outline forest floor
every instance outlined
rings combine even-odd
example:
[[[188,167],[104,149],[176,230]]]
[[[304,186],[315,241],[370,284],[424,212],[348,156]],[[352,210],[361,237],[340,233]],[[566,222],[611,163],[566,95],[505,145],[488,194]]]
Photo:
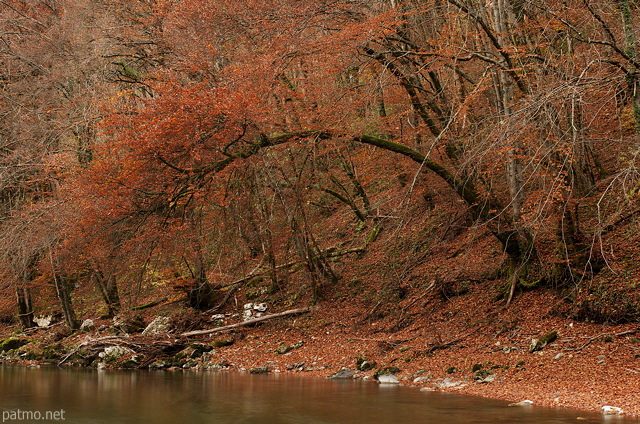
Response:
[[[378,321],[362,320],[363,311],[344,303],[324,306],[308,315],[265,323],[259,327],[243,330],[243,341],[219,350],[219,355],[239,369],[249,369],[269,364],[272,369],[284,372],[294,364],[306,363],[306,368],[315,370],[300,373],[325,377],[344,368],[356,371],[356,361],[359,355],[378,364],[370,372],[357,372],[357,377],[373,376],[374,370],[393,365],[401,370],[397,375],[403,385],[429,388],[438,387],[445,379],[462,384],[437,389],[516,402],[531,400],[535,405],[571,408],[599,412],[604,404],[621,408],[629,415],[640,416],[640,338],[640,328],[637,324],[612,326],[578,323],[571,320],[555,317],[551,310],[553,294],[538,291],[521,294],[509,310],[486,300],[482,294],[469,294],[451,299],[432,313],[426,309],[405,328],[389,332],[400,316],[394,315]],[[557,331],[558,338],[539,352],[529,353],[530,341],[552,331]],[[478,382],[473,377],[480,366],[498,376],[492,382]],[[292,345],[303,340],[304,346],[284,355],[274,353],[282,343]],[[417,376],[431,377],[420,383],[412,382]]]

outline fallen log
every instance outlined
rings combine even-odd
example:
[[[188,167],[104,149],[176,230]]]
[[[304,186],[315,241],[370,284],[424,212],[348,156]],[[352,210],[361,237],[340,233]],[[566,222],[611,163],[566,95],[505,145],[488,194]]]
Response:
[[[289,310],[283,312],[266,315],[258,318],[252,319],[234,324],[203,330],[199,330],[191,331],[180,334],[180,336],[187,337],[209,334],[249,325],[260,322],[280,317],[302,314],[310,312],[317,308],[308,307]]]

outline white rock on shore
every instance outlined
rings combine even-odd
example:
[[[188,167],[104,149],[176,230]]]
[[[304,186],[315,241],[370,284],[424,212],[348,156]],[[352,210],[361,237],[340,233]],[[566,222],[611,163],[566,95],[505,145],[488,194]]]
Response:
[[[624,411],[621,408],[613,406],[605,405],[606,406],[602,406],[601,410],[603,415],[624,415]]]

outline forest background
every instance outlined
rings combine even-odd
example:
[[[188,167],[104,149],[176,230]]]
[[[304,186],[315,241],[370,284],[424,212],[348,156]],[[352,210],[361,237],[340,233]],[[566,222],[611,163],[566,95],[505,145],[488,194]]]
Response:
[[[112,0],[1,0],[0,7],[0,260],[1,320],[33,328],[35,315],[61,311],[68,329],[76,330],[82,317],[110,317],[155,300],[209,312],[220,309],[236,295],[282,307],[337,299],[363,304],[370,318],[397,312],[401,301],[434,290],[446,299],[466,293],[475,282],[491,282],[493,300],[509,306],[521,291],[541,289],[556,292],[557,313],[580,320],[609,323],[637,321],[640,316],[637,277],[640,106],[639,3],[634,0],[361,0],[233,0]],[[398,328],[412,321],[402,310],[396,323]]]

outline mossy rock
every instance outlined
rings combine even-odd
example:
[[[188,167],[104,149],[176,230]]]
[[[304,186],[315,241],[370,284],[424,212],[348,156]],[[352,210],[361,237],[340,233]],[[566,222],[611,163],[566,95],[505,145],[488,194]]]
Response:
[[[182,363],[184,366],[184,362],[190,360],[199,358],[204,352],[200,350],[196,349],[192,347],[188,347],[175,355],[174,354],[173,361],[175,362]]]
[[[266,374],[271,372],[271,369],[267,366],[261,366],[263,367],[259,367],[253,368],[248,371],[250,375],[251,374]]]
[[[42,354],[37,352],[31,351],[25,354],[23,358],[26,360],[41,360],[42,358]]]
[[[456,373],[458,371],[456,367],[450,366],[452,367],[448,367],[445,371],[446,373],[451,374]]]
[[[127,369],[135,369],[139,367],[143,359],[143,355],[137,354],[128,358],[119,364],[118,364],[120,368]]]
[[[212,342],[211,341],[211,346],[215,348],[219,348],[229,346],[234,344],[234,339],[228,339],[224,340],[216,340]]]
[[[81,349],[73,354],[72,359],[71,357],[71,362],[82,366],[91,366],[95,361],[98,357],[98,354],[89,351],[84,349]],[[108,360],[105,362],[111,362],[115,361]]]
[[[134,351],[128,348],[120,346],[108,346],[98,355],[104,363],[109,364],[119,364],[121,359],[135,353]]]
[[[27,339],[13,338],[9,338],[4,340],[0,341],[0,352],[7,352],[11,350],[18,349],[23,346],[31,342],[31,340]]]
[[[67,352],[65,348],[61,343],[57,343],[52,345],[46,346],[42,351],[43,360],[52,361],[61,359]]]
[[[375,368],[377,364],[375,361],[371,361],[365,360],[363,362],[358,365],[358,370],[362,371],[364,372],[369,371]]]
[[[474,376],[473,378],[478,381],[483,380],[487,377],[493,374],[494,374],[493,371],[485,369],[480,369],[482,370],[477,371]]]
[[[286,345],[285,343],[281,343],[277,349],[274,351],[278,354],[285,354],[291,351],[299,348],[303,346],[305,342],[301,341],[298,341],[298,342],[290,346]]]
[[[276,348],[275,353],[280,354],[285,354],[293,350],[293,346],[289,346],[284,343],[282,343]]]
[[[357,369],[364,372],[369,371],[376,367],[377,363],[375,361],[371,361],[367,360],[362,354],[357,357],[356,363]]]
[[[394,375],[400,372],[401,371],[398,367],[392,366],[389,366],[381,368],[374,373],[374,377],[376,378],[382,375],[390,374]]]
[[[214,348],[214,346],[202,343],[193,343],[188,346],[188,347],[194,349],[194,351],[197,351],[201,353],[208,352],[212,351]]]
[[[529,348],[529,352],[532,353],[539,351],[543,349],[550,343],[557,339],[557,331],[552,331],[537,339],[533,339]]]

